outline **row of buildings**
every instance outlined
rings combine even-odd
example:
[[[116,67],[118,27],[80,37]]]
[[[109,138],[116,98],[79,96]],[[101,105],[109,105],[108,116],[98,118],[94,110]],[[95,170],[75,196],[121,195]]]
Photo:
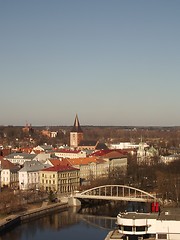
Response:
[[[119,150],[109,150],[105,144],[101,144],[97,141],[85,141],[83,138],[83,133],[77,115],[76,115],[73,128],[70,134],[70,147],[67,146],[56,149],[48,145],[37,146],[32,148],[21,148],[18,153],[18,150],[1,158],[0,161],[1,175],[0,179],[1,181],[0,186],[2,187],[7,186],[16,189],[25,190],[36,189],[47,191],[52,190],[61,193],[71,192],[78,189],[82,184],[86,184],[91,180],[100,177],[107,177],[110,171],[112,171],[116,168],[119,168],[123,175],[125,174],[127,169],[127,156],[126,152]]]
[[[57,149],[53,148],[52,146],[45,144],[40,146],[36,146],[32,148],[22,148],[1,157],[0,162],[1,175],[0,178],[0,187],[8,186],[14,189],[26,190],[31,189],[37,189],[47,191],[52,190],[61,193],[71,192],[78,189],[83,184],[87,184],[91,180],[100,177],[107,177],[110,171],[119,167],[123,174],[125,174],[127,169],[127,156],[125,152],[116,150],[109,150],[105,144],[100,143],[97,141],[88,141],[84,140],[84,135],[81,127],[79,123],[78,116],[76,115],[73,128],[70,133],[70,146],[63,146]]]
[[[22,190],[33,189],[51,190],[55,191],[64,192],[70,192],[79,188],[81,184],[87,184],[89,180],[95,179],[99,177],[107,177],[110,171],[114,170],[116,168],[120,168],[123,174],[125,174],[127,169],[127,156],[123,153],[118,151],[110,150],[105,150],[97,151],[95,155],[88,156],[84,157],[76,157],[82,154],[80,150],[63,150],[47,152],[42,152],[35,154],[35,150],[31,153],[13,153],[1,158],[0,160],[1,174],[1,187],[7,186],[13,188],[18,188]],[[62,157],[66,156],[66,152],[69,157]]]
[[[135,154],[137,158],[137,163],[140,165],[145,163],[150,165],[153,161],[151,160],[157,158],[159,162],[166,164],[168,164],[172,162],[180,159],[180,150],[176,151],[175,151],[171,153],[171,149],[169,149],[170,154],[165,156],[160,156],[159,151],[154,146],[150,146],[144,142],[143,143],[142,137],[140,142],[141,143],[135,144],[129,142],[125,142],[116,144],[109,144],[108,148],[113,149],[119,149],[124,150],[131,154]],[[78,116],[76,115],[74,123],[74,125],[71,132],[70,133],[70,146],[73,148],[83,150],[85,150],[108,149],[106,144],[100,143],[97,141],[85,141],[84,138],[83,132],[81,126],[80,127]]]
[[[141,141],[138,145],[135,145],[128,143],[112,145],[107,147],[106,144],[101,143],[98,141],[88,141],[84,140],[84,135],[77,115],[76,115],[73,127],[70,133],[70,146],[63,146],[56,149],[49,145],[45,144],[40,146],[36,146],[32,148],[26,148],[16,149],[14,152],[8,153],[0,157],[0,187],[8,186],[14,189],[27,190],[32,189],[36,189],[47,191],[52,190],[61,193],[71,192],[78,189],[81,185],[90,183],[89,182],[93,179],[108,177],[112,171],[117,170],[123,175],[126,174],[128,162],[127,161],[127,153],[136,154],[138,163],[140,164],[146,160],[150,163],[152,158],[160,155],[154,147],[151,147]]]

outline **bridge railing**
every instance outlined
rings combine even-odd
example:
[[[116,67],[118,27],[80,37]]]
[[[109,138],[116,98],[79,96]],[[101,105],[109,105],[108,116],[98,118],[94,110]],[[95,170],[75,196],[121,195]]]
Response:
[[[141,199],[153,201],[157,201],[157,197],[153,194],[148,193],[144,191],[130,186],[120,185],[103,185],[105,186],[101,186],[89,189],[79,193],[76,193],[75,196],[80,197],[84,197],[96,196],[100,197],[104,196],[104,199],[109,197],[124,198],[128,198],[133,199],[131,198],[137,199]]]

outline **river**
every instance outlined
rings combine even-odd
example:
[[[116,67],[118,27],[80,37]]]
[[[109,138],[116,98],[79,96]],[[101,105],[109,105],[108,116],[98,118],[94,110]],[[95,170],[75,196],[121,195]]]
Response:
[[[12,229],[0,236],[0,240],[48,240],[69,240],[73,239],[80,240],[103,240],[109,231],[115,227],[116,216],[119,211],[119,207],[109,206],[98,206],[90,208],[70,208],[66,211],[53,214],[34,220],[22,224]]]

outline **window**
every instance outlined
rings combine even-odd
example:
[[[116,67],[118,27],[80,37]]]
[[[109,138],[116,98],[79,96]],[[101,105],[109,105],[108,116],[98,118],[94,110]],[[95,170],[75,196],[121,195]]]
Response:
[[[124,231],[130,231],[131,233],[132,229],[132,226],[124,226]]]
[[[136,231],[139,232],[145,231],[145,226],[136,226]]]
[[[157,240],[158,239],[164,239],[162,240],[167,239],[167,234],[158,234]]]

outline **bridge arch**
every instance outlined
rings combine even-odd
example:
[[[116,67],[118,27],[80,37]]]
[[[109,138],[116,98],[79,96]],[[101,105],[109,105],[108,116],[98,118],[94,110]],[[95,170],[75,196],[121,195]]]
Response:
[[[154,195],[144,191],[130,186],[122,185],[103,185],[101,186],[96,187],[77,193],[76,193],[74,197],[76,198],[83,199],[97,199],[112,200],[131,201],[148,202],[152,202],[159,201],[160,203],[160,199],[159,199],[155,196]]]

